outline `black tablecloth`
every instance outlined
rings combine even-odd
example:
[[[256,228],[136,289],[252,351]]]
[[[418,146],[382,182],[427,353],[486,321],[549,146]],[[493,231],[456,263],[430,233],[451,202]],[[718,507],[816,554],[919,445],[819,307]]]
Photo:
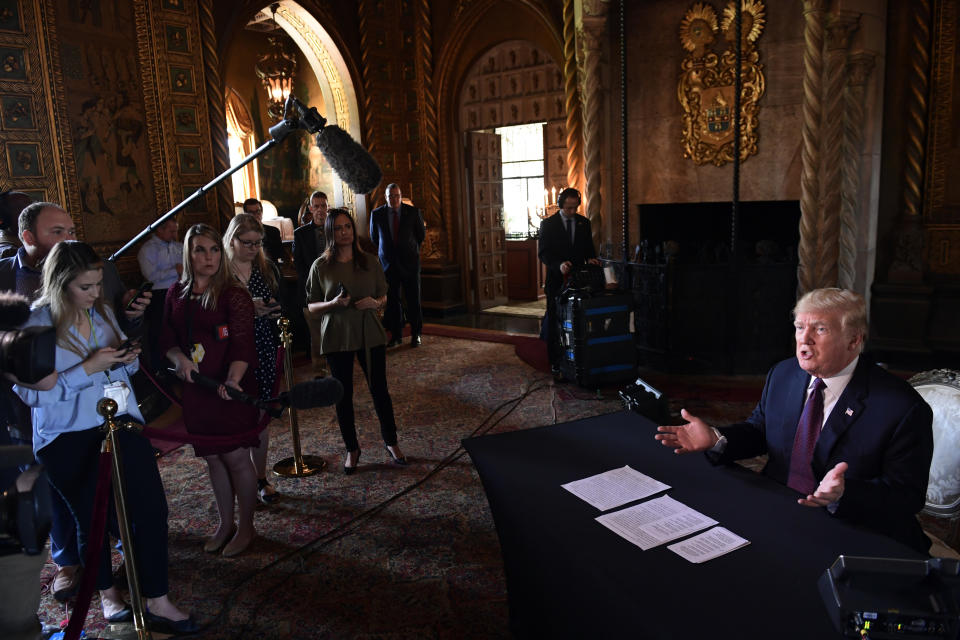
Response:
[[[702,454],[677,455],[654,440],[655,424],[635,413],[621,412],[558,425],[464,440],[483,483],[501,542],[513,631],[520,637],[635,638],[838,638],[816,587],[817,580],[839,555],[918,558],[917,552],[887,537],[838,521],[823,510],[799,506],[796,492],[739,466],[713,467]],[[750,545],[705,563],[694,565],[662,546],[644,551],[593,520],[600,512],[559,485],[627,465],[673,487],[666,494],[714,519],[733,532],[751,541]]]

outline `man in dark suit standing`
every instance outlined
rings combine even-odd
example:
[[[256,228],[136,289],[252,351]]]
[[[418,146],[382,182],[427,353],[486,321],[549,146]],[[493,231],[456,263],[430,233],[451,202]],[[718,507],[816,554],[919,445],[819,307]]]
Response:
[[[306,286],[310,269],[315,261],[325,251],[325,242],[324,227],[327,215],[328,203],[327,195],[321,191],[314,191],[309,198],[309,208],[312,221],[297,228],[294,233],[293,248],[293,260],[298,275],[297,290],[297,302],[303,310],[304,317],[308,327],[311,345],[311,357],[314,376],[319,377],[325,375],[325,359],[320,350],[320,336],[319,317],[315,322],[306,307]]]
[[[746,422],[715,429],[683,409],[684,426],[660,426],[656,438],[679,453],[703,451],[717,464],[767,453],[769,458],[763,473],[799,492],[798,504],[823,508],[831,515],[869,526],[925,553],[931,545],[914,516],[924,505],[933,447],[931,409],[911,386],[860,355],[867,331],[866,306],[863,297],[846,289],[817,289],[801,297],[794,310],[796,357],[779,363],[769,372],[760,402]]]
[[[393,182],[386,189],[387,204],[374,210],[370,219],[370,238],[377,250],[379,259],[384,270],[388,286],[384,323],[392,335],[387,347],[399,345],[402,341],[402,334],[404,323],[400,292],[402,287],[407,309],[407,317],[411,326],[411,346],[416,347],[421,344],[422,318],[420,291],[420,248],[425,238],[425,226],[419,210],[402,202],[401,188]]]
[[[254,198],[250,198],[244,201],[242,209],[244,213],[254,215],[264,228],[263,248],[267,257],[275,263],[279,264],[282,260],[283,253],[282,240],[280,230],[270,225],[263,224],[263,207],[261,202]]]
[[[577,268],[587,264],[600,264],[596,257],[590,221],[585,217],[576,213],[582,201],[579,191],[573,188],[565,188],[558,196],[558,212],[541,222],[539,233],[538,255],[540,260],[547,268],[545,283],[546,311],[542,336],[546,339],[549,357],[554,375],[559,376],[558,362],[560,357],[559,330],[556,305],[558,296],[567,277]]]

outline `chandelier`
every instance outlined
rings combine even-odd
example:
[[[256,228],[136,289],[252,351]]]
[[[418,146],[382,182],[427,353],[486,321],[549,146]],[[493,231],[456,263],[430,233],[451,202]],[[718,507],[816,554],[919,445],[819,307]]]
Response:
[[[287,39],[285,35],[276,23],[276,12],[279,7],[279,3],[275,3],[270,6],[274,27],[274,35],[268,36],[270,50],[259,57],[255,67],[256,75],[261,81],[267,93],[268,107],[268,114],[275,119],[283,117],[283,107],[286,100],[292,91],[294,75],[296,68],[296,59],[293,53],[287,50]]]

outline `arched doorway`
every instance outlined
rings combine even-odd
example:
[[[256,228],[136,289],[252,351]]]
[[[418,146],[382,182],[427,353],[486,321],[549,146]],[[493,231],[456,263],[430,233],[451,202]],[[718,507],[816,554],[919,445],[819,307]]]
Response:
[[[359,111],[354,82],[347,62],[330,33],[300,4],[291,0],[281,0],[275,12],[276,25],[288,36],[297,49],[297,67],[294,93],[305,103],[316,108],[331,125],[336,125],[348,132],[355,139],[362,142]],[[263,193],[264,197],[277,201],[277,208],[289,215],[311,191],[318,189],[327,192],[331,206],[343,206],[353,211],[357,218],[359,228],[365,228],[367,216],[365,197],[357,198],[330,168],[311,139],[307,135],[297,134],[299,144],[289,139],[260,159],[261,184],[268,181],[274,193]],[[267,113],[263,90],[253,71],[257,56],[265,52],[269,46],[264,33],[272,29],[274,17],[269,7],[264,6],[233,38],[226,52],[225,84],[246,100],[260,140],[266,139],[266,130],[274,123]]]
[[[523,40],[511,40],[496,45],[481,54],[466,73],[459,98],[458,129],[464,140],[464,162],[467,177],[464,228],[468,230],[466,247],[473,307],[480,310],[503,304],[509,300],[536,300],[541,294],[542,278],[536,251],[536,233],[541,217],[556,210],[551,205],[556,193],[566,185],[566,143],[563,80],[559,65],[536,43]]]

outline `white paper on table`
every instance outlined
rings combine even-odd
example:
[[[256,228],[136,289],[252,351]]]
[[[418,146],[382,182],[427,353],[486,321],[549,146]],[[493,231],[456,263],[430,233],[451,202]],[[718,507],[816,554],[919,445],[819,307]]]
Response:
[[[749,541],[731,532],[723,527],[717,526],[703,533],[680,542],[668,546],[667,548],[693,563],[702,563],[720,556],[750,544]]]
[[[682,537],[716,524],[716,521],[667,496],[663,496],[634,506],[597,517],[596,520],[622,537],[645,550]]]
[[[643,499],[672,487],[633,469],[629,465],[586,478],[561,485],[565,489],[603,512],[633,501]]]

